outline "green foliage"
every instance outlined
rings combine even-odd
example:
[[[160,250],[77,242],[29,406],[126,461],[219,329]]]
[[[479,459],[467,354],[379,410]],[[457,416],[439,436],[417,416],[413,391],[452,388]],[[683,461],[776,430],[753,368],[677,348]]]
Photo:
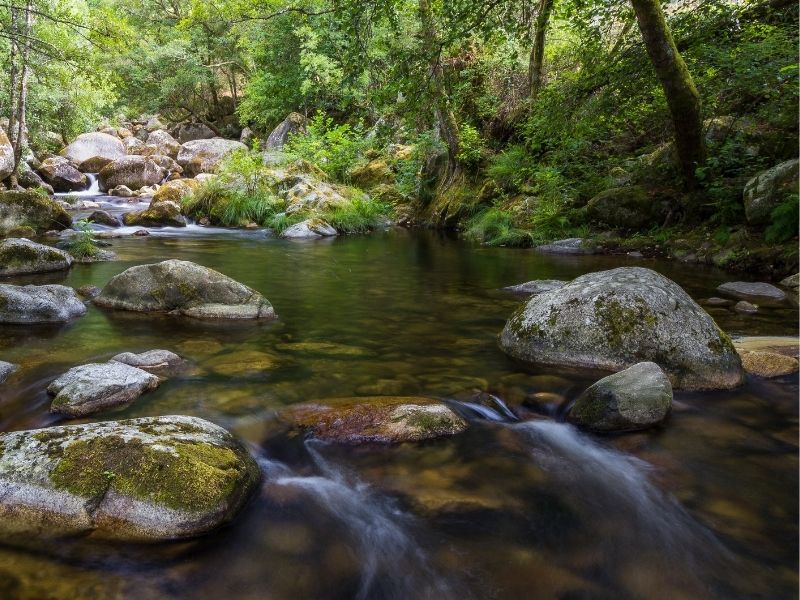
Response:
[[[347,203],[342,206],[334,207],[331,211],[324,213],[323,218],[337,230],[341,233],[350,234],[368,233],[386,223],[391,211],[387,205],[362,194],[357,194]]]
[[[464,238],[491,246],[530,246],[534,238],[531,232],[518,226],[514,215],[498,207],[491,207],[480,212],[468,220],[465,225]]]
[[[460,138],[460,151],[458,157],[462,164],[468,168],[474,169],[480,164],[485,152],[485,143],[477,129],[469,124],[462,124],[459,130]]]
[[[771,222],[765,232],[765,238],[768,243],[784,243],[798,236],[798,220],[800,217],[800,196],[797,194],[791,194],[787,199],[773,210],[771,214]]]
[[[364,127],[360,123],[352,127],[348,124],[334,125],[333,119],[318,112],[309,122],[305,133],[298,133],[291,136],[286,146],[286,151],[302,158],[318,166],[336,181],[347,182],[350,169],[361,159],[365,150],[369,147],[369,142],[365,138]]]
[[[80,259],[95,258],[99,253],[99,249],[94,239],[94,234],[89,223],[85,220],[79,220],[73,224],[73,228],[77,231],[64,242],[64,249],[76,258]]]
[[[514,191],[519,189],[527,179],[529,172],[528,165],[530,164],[531,158],[525,148],[521,145],[512,145],[499,154],[495,155],[491,160],[487,170],[487,175],[491,178],[503,189],[507,191]]]

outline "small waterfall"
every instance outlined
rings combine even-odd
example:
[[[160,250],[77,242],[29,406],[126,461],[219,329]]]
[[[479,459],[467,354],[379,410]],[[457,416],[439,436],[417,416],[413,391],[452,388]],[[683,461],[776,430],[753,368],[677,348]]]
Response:
[[[492,394],[484,394],[489,400],[492,406],[475,402],[463,401],[454,401],[454,403],[464,408],[471,413],[483,419],[495,422],[509,422],[518,421],[518,419],[503,400],[497,396]]]
[[[427,555],[410,534],[414,526],[413,518],[397,508],[391,500],[374,493],[370,486],[323,457],[318,448],[321,443],[308,440],[306,447],[320,475],[300,476],[283,463],[263,458],[258,461],[269,485],[289,486],[302,490],[323,509],[344,524],[361,566],[361,579],[356,599],[383,598],[402,600],[409,598],[445,599],[456,597],[449,583],[437,575],[429,565]]]
[[[90,173],[85,173],[90,183],[89,187],[85,190],[72,192],[56,193],[55,197],[80,197],[82,198],[102,195],[99,188],[99,182],[96,174]]]

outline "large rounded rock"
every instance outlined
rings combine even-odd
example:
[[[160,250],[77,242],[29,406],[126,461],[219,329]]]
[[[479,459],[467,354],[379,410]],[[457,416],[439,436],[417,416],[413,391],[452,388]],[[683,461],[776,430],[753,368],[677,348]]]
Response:
[[[237,141],[220,138],[207,139],[190,141],[183,144],[177,156],[177,162],[183,169],[187,177],[193,177],[201,173],[210,173],[215,171],[219,163],[224,157],[237,150],[248,150],[245,145]]]
[[[160,263],[136,266],[128,269],[113,278],[93,301],[99,306],[141,312],[162,312],[204,319],[270,319],[276,317],[271,304],[258,292],[216,271],[188,261],[168,260]]]
[[[501,348],[514,358],[535,363],[569,367],[593,368],[617,371],[643,361],[655,361],[667,374],[674,387],[686,389],[727,389],[740,385],[743,376],[740,360],[730,340],[717,326],[711,317],[677,284],[650,269],[638,267],[624,267],[581,276],[560,289],[534,296],[509,319],[500,337]]]
[[[0,180],[7,178],[13,171],[15,158],[12,146],[5,131],[0,127]]]
[[[72,224],[72,219],[62,206],[44,195],[34,192],[0,191],[0,236],[20,227],[31,227],[36,233],[41,233],[51,230],[63,230],[69,228]]]
[[[38,169],[43,178],[51,185],[56,192],[67,192],[84,190],[88,187],[89,181],[85,174],[81,173],[68,159],[61,157],[50,157],[43,161]]]
[[[790,194],[798,192],[798,174],[800,167],[800,160],[794,159],[780,164],[770,169],[760,173],[748,181],[744,189],[744,201],[746,218],[751,224],[765,224],[769,223],[772,211]]]
[[[662,422],[670,412],[673,398],[672,388],[669,380],[659,366],[651,362],[643,362],[604,378],[589,387],[575,402],[568,415],[568,420],[584,428],[600,432],[642,430]]]
[[[61,155],[76,164],[80,166],[86,161],[99,157],[108,161],[112,161],[122,157],[126,154],[126,149],[122,141],[117,137],[101,132],[92,132],[79,135],[75,140],[62,150]]]
[[[160,183],[166,175],[165,171],[153,161],[143,156],[129,155],[111,162],[101,170],[98,177],[100,190],[105,191],[123,185],[133,190],[137,190],[143,187],[150,186]]]
[[[333,237],[337,235],[337,230],[323,220],[318,218],[311,218],[295,224],[289,227],[282,232],[280,236],[285,239],[317,239],[325,237]]]
[[[0,531],[6,541],[76,536],[132,542],[154,542],[195,537],[209,532],[232,520],[248,500],[260,481],[259,467],[241,443],[225,430],[202,419],[185,416],[167,416],[59,427],[0,434]]]
[[[164,200],[160,202],[152,201],[147,210],[127,213],[123,214],[123,221],[126,226],[161,227],[186,227],[186,220],[181,214],[181,207],[174,202]]]
[[[194,179],[176,179],[178,180],[169,181],[162,185],[154,195],[152,200],[151,205],[166,201],[174,202],[180,206],[184,199],[199,187],[200,182]]]
[[[159,153],[174,159],[176,159],[182,145],[166,131],[159,129],[149,134],[145,143],[148,145],[153,145],[157,147]]]
[[[265,144],[265,150],[282,150],[291,135],[295,133],[304,131],[306,126],[306,118],[302,115],[293,111],[270,133]]]
[[[190,141],[214,138],[216,135],[214,131],[206,125],[202,123],[186,123],[178,126],[171,134],[182,144]]]
[[[798,359],[775,352],[765,351],[740,351],[743,367],[747,373],[760,377],[769,378],[789,375],[798,371]]]
[[[52,382],[47,391],[55,397],[50,408],[51,412],[62,414],[71,417],[81,417],[128,405],[145,392],[157,388],[160,378],[141,369],[118,362],[88,364],[72,368]]]
[[[386,396],[333,399],[322,402],[296,405],[287,409],[282,418],[290,424],[307,432],[319,439],[344,444],[413,442],[457,434],[465,430],[468,424],[447,406],[438,400],[422,397],[396,397]]]
[[[22,238],[11,238],[0,242],[0,277],[7,276],[65,270],[72,266],[72,257],[65,251]]]
[[[163,375],[179,370],[184,363],[180,356],[170,351],[161,349],[156,349],[138,353],[126,352],[115,355],[111,360],[113,362],[119,362],[154,374]]]
[[[636,230],[662,223],[666,214],[661,204],[648,196],[644,189],[638,186],[611,188],[598,194],[591,199],[586,206],[587,214],[592,221],[605,226],[629,230]]]
[[[726,295],[745,300],[751,300],[760,302],[777,304],[782,302],[787,299],[787,295],[783,290],[765,282],[746,282],[738,281],[736,282],[727,282],[717,287],[717,291]]]
[[[60,285],[24,286],[18,286],[7,284],[0,284],[0,323],[23,324],[64,322],[86,313],[86,307],[72,288]]]

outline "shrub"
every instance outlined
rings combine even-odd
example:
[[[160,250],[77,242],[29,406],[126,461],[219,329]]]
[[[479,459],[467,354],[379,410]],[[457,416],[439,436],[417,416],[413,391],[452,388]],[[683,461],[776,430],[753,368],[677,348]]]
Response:
[[[358,194],[353,197],[351,201],[341,206],[337,206],[323,216],[334,228],[341,233],[349,234],[369,232],[383,224],[391,212],[389,206],[362,194]]]
[[[480,212],[467,221],[464,238],[491,246],[526,246],[532,244],[533,238],[532,233],[516,226],[515,219],[511,213],[498,207],[491,207]]]
[[[348,174],[351,168],[361,160],[365,151],[369,146],[369,142],[365,140],[365,133],[363,127],[360,123],[353,127],[347,124],[339,125],[333,125],[333,119],[318,112],[309,122],[306,132],[291,135],[286,145],[286,151],[318,166],[334,180],[342,182],[348,181]]]
[[[99,249],[93,237],[93,231],[89,223],[85,220],[80,220],[72,225],[77,232],[65,241],[64,245],[64,249],[76,258],[82,259],[85,258],[93,258],[99,254]]]
[[[781,243],[786,242],[798,235],[798,213],[800,209],[800,197],[796,194],[792,194],[782,203],[773,210],[771,214],[771,223],[765,232],[765,238],[768,243]]]

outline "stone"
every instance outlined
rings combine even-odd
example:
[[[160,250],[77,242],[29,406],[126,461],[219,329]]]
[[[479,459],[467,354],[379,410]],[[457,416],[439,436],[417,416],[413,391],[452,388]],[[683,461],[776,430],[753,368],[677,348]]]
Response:
[[[50,406],[51,412],[74,418],[86,416],[116,408],[127,406],[144,393],[157,388],[159,384],[159,378],[143,370],[118,362],[95,363],[74,367],[59,377],[48,386],[48,392],[55,397]]]
[[[306,118],[302,115],[293,111],[270,133],[265,144],[265,150],[282,150],[291,135],[298,132],[304,132],[306,127]]]
[[[667,373],[673,386],[682,389],[730,389],[742,383],[741,363],[731,341],[717,326],[711,317],[678,285],[654,271],[641,267],[623,267],[584,275],[561,288],[535,296],[522,305],[508,321],[500,337],[500,347],[514,358],[531,363],[567,367],[590,368],[618,371],[640,362],[655,362]]]
[[[800,273],[787,277],[781,281],[779,285],[788,288],[796,290],[800,285]]]
[[[100,156],[96,156],[83,161],[80,165],[80,170],[85,173],[99,173],[100,170],[113,161],[113,159]]]
[[[734,305],[734,310],[739,313],[748,314],[754,314],[758,312],[758,306],[754,305],[747,301],[741,300]]]
[[[93,302],[102,307],[140,312],[163,312],[202,319],[273,319],[275,315],[272,305],[258,292],[216,271],[188,261],[168,260],[163,262],[132,267],[112,278]]]
[[[216,133],[206,125],[201,123],[187,123],[179,126],[171,134],[182,144],[190,141],[213,138],[216,137]]]
[[[158,190],[154,195],[151,205],[159,203],[163,201],[172,201],[180,206],[183,200],[199,187],[200,183],[194,179],[177,179],[179,180],[169,181],[160,186]]]
[[[287,189],[280,190],[279,195],[285,199],[287,204],[286,213],[291,214],[304,211],[322,211],[345,205],[347,201],[341,193],[331,185],[307,175],[286,178],[278,187],[292,185]]]
[[[160,183],[166,175],[165,171],[150,159],[141,156],[129,155],[114,161],[99,171],[98,180],[101,191],[107,191],[122,185],[134,190]]]
[[[588,255],[596,253],[594,248],[581,238],[567,238],[569,239],[558,240],[548,244],[537,246],[536,250],[540,252],[552,254],[567,254]]]
[[[92,285],[86,285],[80,286],[77,290],[77,292],[81,297],[89,299],[96,297],[102,291],[99,287]]]
[[[567,420],[583,428],[599,432],[624,431],[633,431],[645,429],[661,423],[668,415],[672,407],[673,393],[669,379],[659,366],[652,362],[642,362],[599,380],[580,395],[568,413]]]
[[[113,196],[125,198],[130,198],[134,196],[133,192],[128,186],[122,185],[118,185],[109,191],[109,194]]]
[[[394,183],[395,178],[386,160],[380,159],[375,159],[366,164],[356,166],[352,168],[348,174],[349,178],[353,185],[362,189],[371,189],[382,184],[390,185]]]
[[[741,358],[743,367],[747,373],[760,377],[769,378],[784,376],[798,372],[798,359],[774,352],[764,351],[740,351]]]
[[[171,201],[151,202],[150,206],[144,211],[131,212],[123,214],[123,223],[127,226],[162,227],[185,227],[187,223],[185,218],[181,213],[181,206]]]
[[[796,337],[772,336],[748,336],[735,339],[733,343],[736,349],[740,354],[745,351],[766,351],[781,354],[785,356],[796,357],[800,354],[800,340]]]
[[[13,147],[10,142],[4,129],[0,127],[0,181],[5,179],[13,172],[15,159]]]
[[[5,235],[11,231],[23,227],[29,227],[37,233],[42,233],[52,230],[60,231],[71,227],[72,219],[62,206],[53,200],[37,192],[0,191],[0,235]]]
[[[182,167],[171,157],[158,154],[148,157],[166,172],[168,173],[170,178],[179,179],[183,172]]]
[[[110,359],[113,362],[119,362],[157,375],[161,375],[174,372],[181,367],[184,361],[176,354],[167,350],[157,349],[135,354],[137,353],[127,352],[116,355]]]
[[[55,193],[55,191],[51,185],[45,182],[42,178],[29,164],[24,161],[20,161],[17,176],[19,184],[24,188],[36,190],[37,188],[41,188],[48,193],[46,195],[51,195]],[[40,166],[41,162],[36,165]]]
[[[0,360],[0,384],[4,383],[10,376],[12,374],[17,371],[17,366],[11,363],[4,361]]]
[[[281,416],[283,420],[319,439],[342,444],[354,444],[372,443],[393,444],[405,442],[415,442],[462,433],[468,425],[464,420],[443,403],[435,399],[420,397],[390,397],[366,397],[335,399],[317,403],[310,403],[290,406]]]
[[[118,227],[122,224],[118,218],[106,211],[102,210],[95,210],[85,219],[89,222],[107,226],[110,227]]]
[[[177,156],[177,162],[183,169],[187,177],[193,177],[201,173],[211,173],[215,171],[220,161],[229,154],[238,150],[247,150],[246,146],[240,142],[221,138],[206,139],[190,141],[183,144]]]
[[[18,286],[7,284],[0,284],[0,323],[17,324],[48,323],[57,323],[64,322],[80,316],[86,313],[86,307],[72,288],[59,285],[34,285]]]
[[[337,235],[336,230],[326,222],[317,218],[311,218],[295,224],[284,230],[279,236],[285,239],[317,239],[325,237],[332,237]]]
[[[721,307],[730,306],[734,302],[730,300],[717,297],[710,297],[705,300],[701,302],[702,304],[713,307]]]
[[[33,242],[23,238],[10,238],[0,242],[0,277],[26,274],[50,272],[69,269],[73,261],[72,257],[66,252],[49,246]]]
[[[769,224],[772,211],[785,200],[788,195],[798,193],[798,177],[800,160],[794,159],[779,164],[767,170],[760,173],[748,181],[743,190],[746,219],[752,224]]]
[[[49,541],[72,537],[129,542],[159,542],[191,538],[212,532],[233,519],[257,489],[261,477],[259,468],[244,446],[227,431],[205,420],[186,416],[164,416],[56,427],[0,434],[0,533],[5,541],[41,539]]]
[[[631,231],[641,230],[663,222],[667,212],[661,203],[648,196],[644,189],[638,186],[612,188],[604,191],[591,198],[586,206],[587,214],[592,221],[604,226]]]
[[[123,157],[126,153],[126,148],[122,141],[118,138],[109,134],[100,132],[83,133],[75,138],[76,139],[61,151],[61,155],[73,163],[82,167],[82,162],[94,159],[98,157],[112,161]]]
[[[51,157],[44,160],[41,164],[38,170],[41,175],[53,188],[57,192],[68,192],[84,190],[88,187],[89,181],[85,174],[81,173],[67,158],[61,157]]]
[[[562,280],[535,280],[524,283],[502,288],[502,290],[508,292],[519,295],[530,296],[558,289],[569,283]]]
[[[160,129],[150,132],[147,138],[146,144],[155,146],[157,149],[159,154],[162,154],[174,160],[176,159],[182,145],[166,131]]]
[[[748,300],[772,302],[779,303],[784,301],[787,297],[786,293],[779,288],[770,284],[761,282],[744,282],[739,281],[724,283],[716,288],[719,293],[741,299]]]

